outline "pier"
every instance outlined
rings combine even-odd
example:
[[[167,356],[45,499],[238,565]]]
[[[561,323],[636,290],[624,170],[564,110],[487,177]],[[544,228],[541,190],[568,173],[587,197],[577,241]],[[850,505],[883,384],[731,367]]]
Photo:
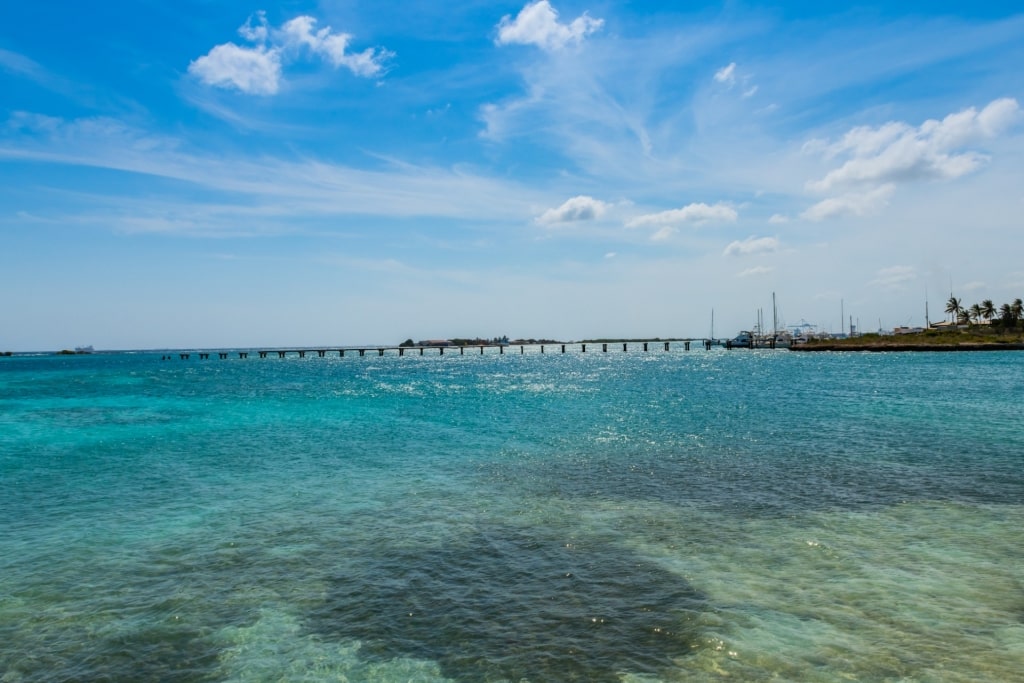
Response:
[[[715,346],[725,346],[727,342],[711,339],[692,338],[686,339],[635,341],[613,341],[560,343],[444,345],[388,346],[365,346],[249,349],[227,350],[184,350],[162,356],[162,360],[171,360],[176,354],[180,360],[189,360],[194,356],[201,360],[209,360],[214,357],[221,360],[232,358],[247,359],[251,355],[263,359],[275,357],[279,359],[314,357],[318,358],[351,356],[356,353],[363,358],[369,353],[378,357],[392,356],[403,357],[410,353],[421,356],[429,355],[444,356],[446,350],[451,354],[466,355],[467,350],[477,355],[516,353],[523,355],[530,353],[546,354],[589,353],[600,347],[600,353],[649,353],[661,348],[664,353],[680,347],[685,351],[690,351],[693,343],[697,342],[705,351],[709,351]]]

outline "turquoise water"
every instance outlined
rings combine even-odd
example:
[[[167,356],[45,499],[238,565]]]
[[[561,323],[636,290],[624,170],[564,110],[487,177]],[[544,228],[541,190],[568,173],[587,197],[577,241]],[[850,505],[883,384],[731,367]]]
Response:
[[[307,358],[162,361],[159,353],[0,358],[0,681],[708,681],[712,680],[1009,681],[1024,671],[1024,353],[801,354],[778,351],[674,351],[544,354],[527,347],[526,354]]]

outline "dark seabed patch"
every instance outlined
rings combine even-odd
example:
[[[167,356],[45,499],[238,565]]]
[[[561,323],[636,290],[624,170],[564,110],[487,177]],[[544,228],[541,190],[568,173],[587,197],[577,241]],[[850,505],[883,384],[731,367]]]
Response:
[[[364,557],[332,579],[325,603],[310,616],[307,626],[320,637],[359,640],[361,656],[382,660],[404,657],[437,661],[444,676],[460,681],[619,681],[619,673],[656,674],[690,652],[697,638],[696,619],[706,600],[683,579],[634,556],[620,546],[600,542],[573,544],[504,525],[458,539],[441,547],[384,549],[374,557]]]

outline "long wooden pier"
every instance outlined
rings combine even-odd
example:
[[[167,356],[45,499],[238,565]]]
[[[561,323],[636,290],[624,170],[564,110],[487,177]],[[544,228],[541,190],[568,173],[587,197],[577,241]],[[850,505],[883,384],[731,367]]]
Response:
[[[706,350],[722,343],[718,340],[704,339],[678,339],[671,340],[555,343],[551,344],[486,344],[466,345],[374,346],[252,349],[234,350],[200,350],[176,351],[162,356],[162,360],[170,360],[177,357],[181,360],[188,360],[194,357],[200,360],[239,358],[315,358],[356,356],[364,357],[368,354],[376,357],[415,355],[423,356],[427,354],[442,356],[447,352],[451,355],[484,354],[503,355],[510,352],[525,355],[528,348],[534,353],[538,348],[540,354],[565,354],[571,351],[582,353],[594,352],[607,353],[613,351],[627,352],[631,351],[648,352],[661,349],[665,352],[672,351],[672,344],[681,345],[685,351],[690,351],[694,342],[700,342],[699,346]]]

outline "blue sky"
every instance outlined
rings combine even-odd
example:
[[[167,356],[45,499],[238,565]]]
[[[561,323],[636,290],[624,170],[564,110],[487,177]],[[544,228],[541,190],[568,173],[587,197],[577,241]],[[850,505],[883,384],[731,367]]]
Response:
[[[1024,297],[1024,111],[1024,11],[1018,2],[624,2],[152,1],[130,3],[49,2],[7,4],[0,28],[0,350],[47,350],[89,343],[101,349],[384,343],[457,336],[587,337],[706,336],[714,308],[717,337],[750,328],[775,291],[781,319],[839,331],[841,309],[866,329],[923,323],[926,291],[936,319],[951,291],[968,302]]]

